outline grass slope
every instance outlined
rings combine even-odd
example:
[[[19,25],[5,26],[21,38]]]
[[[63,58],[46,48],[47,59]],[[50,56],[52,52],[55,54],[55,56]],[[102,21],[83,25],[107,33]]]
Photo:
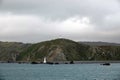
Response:
[[[42,42],[33,44],[27,44],[12,42],[0,42],[0,61],[17,61],[43,61],[43,58],[46,57],[47,59],[47,61],[73,61],[90,60],[95,60],[99,61],[104,60],[120,60],[120,46],[106,45],[94,46],[88,45],[81,43],[76,42],[68,39],[64,39],[60,38],[61,39],[58,39],[47,41]]]
[[[42,61],[44,57],[47,57],[48,60],[53,61],[57,61],[72,60],[87,60],[86,52],[87,54],[90,47],[87,45],[80,44],[71,40],[65,39],[57,39],[55,40],[47,41],[39,43],[34,44],[30,46],[27,50],[22,52],[19,57],[18,60],[23,60],[27,61],[26,60],[34,61],[38,60],[36,61]]]
[[[25,50],[25,47],[26,49],[29,45],[30,44],[26,44],[15,42],[0,42],[0,61],[16,61],[16,57],[24,50]]]

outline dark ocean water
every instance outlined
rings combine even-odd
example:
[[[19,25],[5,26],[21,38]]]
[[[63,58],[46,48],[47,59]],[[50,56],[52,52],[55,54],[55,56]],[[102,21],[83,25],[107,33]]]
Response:
[[[0,66],[0,80],[120,80],[120,64],[112,64],[109,66],[105,66],[98,64],[62,64],[56,65],[40,64],[34,64],[36,65],[30,64],[17,64],[13,63],[15,64],[10,63],[12,64],[1,63]]]

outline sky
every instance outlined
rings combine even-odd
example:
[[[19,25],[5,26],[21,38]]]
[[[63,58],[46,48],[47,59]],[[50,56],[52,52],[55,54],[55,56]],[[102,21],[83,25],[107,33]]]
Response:
[[[120,43],[120,35],[119,37],[120,31],[120,0],[0,0],[0,41],[8,41],[25,42],[31,43],[54,39],[59,38],[64,38],[71,39],[77,41],[100,41],[109,42]]]

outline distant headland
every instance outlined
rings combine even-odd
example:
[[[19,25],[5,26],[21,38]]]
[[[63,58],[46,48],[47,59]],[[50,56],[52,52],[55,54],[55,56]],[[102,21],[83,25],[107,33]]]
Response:
[[[59,62],[76,61],[109,61],[119,61],[120,59],[120,44],[113,43],[97,42],[76,42],[68,39],[60,38],[58,39],[56,39],[47,41],[39,42],[41,43],[28,44],[16,42],[0,42],[0,62],[43,62],[44,58],[45,58],[47,62]]]

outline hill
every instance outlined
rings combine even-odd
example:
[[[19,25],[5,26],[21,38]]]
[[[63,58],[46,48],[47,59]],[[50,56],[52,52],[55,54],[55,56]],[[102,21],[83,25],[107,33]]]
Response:
[[[18,60],[29,61],[42,61],[44,57],[47,57],[47,61],[59,61],[74,60],[87,60],[86,54],[88,53],[88,49],[91,48],[87,45],[80,44],[71,40],[65,39],[57,39],[55,40],[47,41],[39,43],[34,44],[30,46],[27,50],[24,51],[19,55]]]
[[[120,46],[112,45],[101,45],[93,46],[86,44],[85,44],[81,42],[76,42],[68,39],[64,39],[60,38],[61,39],[58,39],[47,41],[42,42],[33,44],[27,44],[12,42],[0,42],[0,61],[26,61],[30,62],[35,61],[39,61],[39,62],[43,61],[43,58],[46,57],[47,59],[47,61],[82,61],[89,60],[95,61],[95,60],[99,61],[108,60],[120,60]]]
[[[70,61],[75,60],[73,61],[88,60],[120,60],[120,46],[110,46],[106,45],[98,46],[92,46],[76,42],[71,40],[65,39],[54,39],[56,40],[47,41],[39,43],[34,44],[30,46],[27,50],[24,51],[19,55],[18,60],[27,61],[43,61],[43,58],[46,57],[47,57],[47,61]]]

